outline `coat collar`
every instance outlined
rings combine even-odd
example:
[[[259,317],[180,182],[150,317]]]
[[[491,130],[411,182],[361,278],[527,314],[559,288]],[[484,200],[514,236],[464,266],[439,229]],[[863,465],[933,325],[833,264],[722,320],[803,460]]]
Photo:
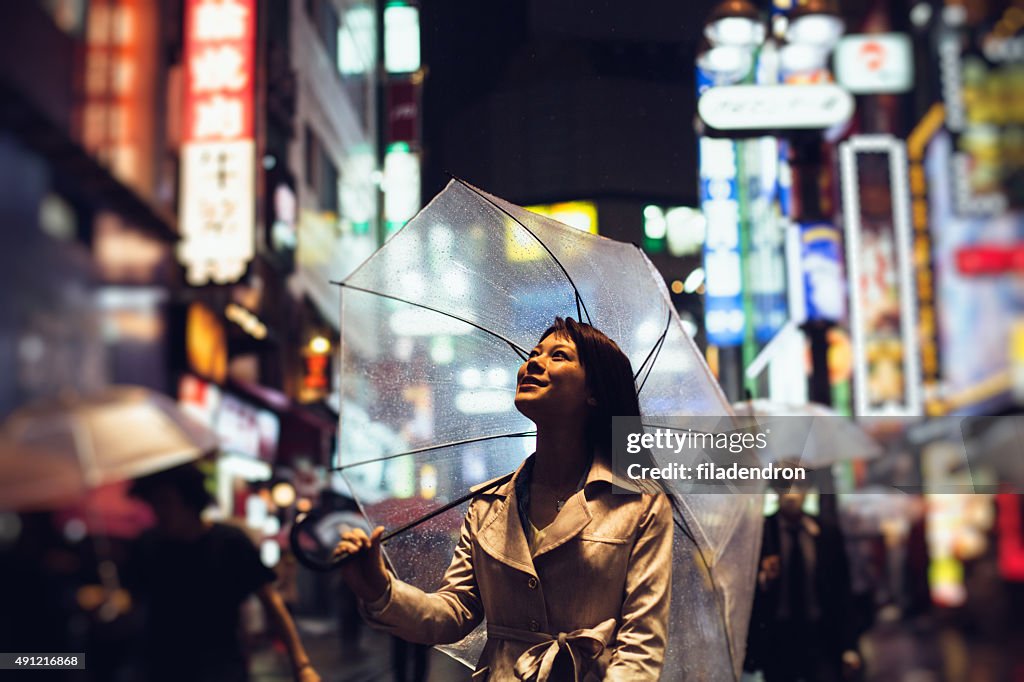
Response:
[[[498,561],[536,577],[536,572],[523,529],[518,516],[515,492],[515,484],[521,474],[526,463],[525,459],[511,479],[489,492],[483,492],[482,496],[493,496],[499,498],[489,515],[482,520],[482,525],[477,534],[477,541],[482,549]],[[485,489],[494,482],[489,480],[472,490]]]
[[[534,559],[572,540],[592,521],[593,515],[587,500],[596,494],[595,486],[604,482],[621,492],[632,493],[642,492],[634,483],[615,475],[603,458],[594,459],[582,489],[569,498],[552,523],[544,529],[544,540],[532,557],[518,513],[518,501],[515,490],[516,484],[533,455],[519,466],[512,478],[491,490],[487,490],[497,479],[475,486],[473,490],[482,490],[481,495],[499,498],[491,514],[483,520],[483,524],[477,536],[481,548],[496,559],[514,568],[535,575]]]
[[[584,487],[585,490],[590,487],[592,483],[602,482],[611,485],[616,493],[634,493],[639,494],[644,491],[633,481],[615,473],[608,464],[605,457],[595,457]]]
[[[629,479],[615,474],[604,458],[595,457],[593,461],[584,485],[584,490],[588,489],[592,484],[601,482],[609,484],[618,490],[615,492],[626,492],[639,494],[644,492],[640,486]],[[514,492],[515,485],[528,460],[536,456],[531,454],[517,469],[512,478],[497,486],[493,485],[503,477],[497,477],[469,488],[473,492],[482,491],[482,494],[506,498]]]

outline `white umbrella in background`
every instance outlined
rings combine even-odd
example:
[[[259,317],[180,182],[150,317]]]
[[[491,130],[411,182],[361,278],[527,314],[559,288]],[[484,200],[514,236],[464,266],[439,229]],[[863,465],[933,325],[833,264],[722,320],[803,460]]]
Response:
[[[51,509],[76,502],[82,498],[86,491],[84,476],[76,461],[31,448],[20,446],[6,439],[0,439],[0,511],[13,511],[24,512]]]
[[[214,433],[185,414],[172,399],[144,387],[119,386],[95,394],[60,398],[30,405],[11,414],[0,427],[0,433],[16,448],[30,448],[78,462],[87,485],[94,486],[143,476],[195,460],[217,448],[218,440]]]
[[[785,460],[796,462],[810,469],[822,469],[842,461],[875,459],[884,452],[878,442],[850,418],[840,415],[825,405],[810,403],[798,405],[771,402],[766,400],[753,400],[735,403],[733,407],[739,419],[752,418],[758,422],[759,430],[768,429],[768,449],[757,452],[764,460],[777,462]]]
[[[13,412],[0,426],[0,440],[10,452],[0,457],[0,473],[5,474],[0,491],[0,507],[15,510],[61,508],[74,501],[58,491],[58,484],[65,493],[71,493],[77,485],[82,493],[129,479],[141,477],[196,460],[218,448],[218,440],[213,432],[184,414],[172,399],[144,387],[122,386],[110,388],[96,394],[65,396],[33,404]],[[100,507],[88,503],[84,494],[80,497],[100,560],[97,568],[102,584],[96,600],[101,618],[111,621],[127,608],[106,536],[114,527],[105,523]],[[17,483],[7,484],[6,474]]]
[[[980,433],[966,440],[966,460],[959,468],[969,468],[973,474],[978,470],[988,470],[995,475],[998,482],[1019,492],[1024,485],[1024,417],[1017,415],[980,418],[985,424]]]

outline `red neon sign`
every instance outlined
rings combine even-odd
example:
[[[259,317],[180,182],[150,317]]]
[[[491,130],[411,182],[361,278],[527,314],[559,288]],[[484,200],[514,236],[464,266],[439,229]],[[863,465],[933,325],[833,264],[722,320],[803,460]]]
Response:
[[[981,245],[961,248],[957,250],[956,257],[957,267],[960,273],[966,275],[993,275],[1016,271],[1024,271],[1024,245]]]
[[[877,71],[885,65],[886,49],[880,42],[871,41],[864,44],[860,49],[860,55],[864,61],[866,67],[871,71]]]
[[[328,362],[329,356],[321,354],[310,354],[305,357],[306,370],[306,374],[304,378],[304,386],[308,389],[325,390],[329,387],[328,374]]]
[[[1000,574],[1004,579],[1014,581],[1024,581],[1024,534],[1021,527],[1020,495],[1003,493],[996,496],[998,511],[998,558]]]
[[[185,79],[184,142],[227,141],[253,138],[254,90],[255,0],[186,0],[185,17],[186,34],[184,51]]]

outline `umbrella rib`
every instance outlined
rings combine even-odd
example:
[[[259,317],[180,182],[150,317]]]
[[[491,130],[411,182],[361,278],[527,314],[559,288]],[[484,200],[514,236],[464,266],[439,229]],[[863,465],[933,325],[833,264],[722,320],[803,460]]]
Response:
[[[343,282],[334,282],[339,286],[403,303],[431,311],[465,323],[506,343],[525,361],[530,353],[514,342],[497,333],[467,319],[461,317],[429,306],[392,295],[363,288]]]
[[[671,321],[671,312],[669,315],[666,327],[662,334],[648,353],[644,360],[638,368],[634,375],[634,381],[636,381],[643,372],[652,358],[659,346],[663,341],[667,332],[668,326]]]
[[[485,436],[450,442],[429,446],[386,456],[374,459],[366,460],[336,467],[331,467],[328,471],[334,472],[343,471],[358,466],[364,465],[369,463],[385,461],[405,456],[419,454],[442,448],[452,447],[480,442],[505,438],[513,438],[533,436],[537,434],[535,430],[512,433]]]
[[[671,324],[671,310],[669,310],[665,327],[658,340],[651,350],[648,354],[634,378],[634,382],[650,361],[650,368],[637,390],[638,395],[642,391],[647,380],[661,350],[663,348],[666,337]]]
[[[383,544],[392,538],[405,532],[451,509],[460,505],[479,494],[504,484],[514,476],[515,472],[511,472],[495,480],[485,487],[476,490],[472,490],[464,495],[394,530],[384,534],[380,539]]]
[[[454,178],[459,182],[503,213],[517,224],[528,232],[544,249],[562,272],[573,289],[576,299],[577,313],[580,318],[585,314],[587,319],[587,323],[593,325],[589,313],[576,285],[564,266],[551,250],[533,231],[517,218],[501,206],[493,201],[482,192],[468,183],[458,178]]]

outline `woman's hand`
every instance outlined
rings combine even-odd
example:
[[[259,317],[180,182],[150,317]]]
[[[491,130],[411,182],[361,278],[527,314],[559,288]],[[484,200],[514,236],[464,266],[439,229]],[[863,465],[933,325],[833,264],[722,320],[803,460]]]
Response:
[[[362,529],[357,528],[343,533],[342,539],[336,547],[333,554],[335,558],[348,555],[347,559],[340,567],[341,574],[347,585],[361,601],[370,603],[378,600],[384,595],[390,580],[382,555],[380,539],[384,531],[384,526],[377,526],[369,537]]]

